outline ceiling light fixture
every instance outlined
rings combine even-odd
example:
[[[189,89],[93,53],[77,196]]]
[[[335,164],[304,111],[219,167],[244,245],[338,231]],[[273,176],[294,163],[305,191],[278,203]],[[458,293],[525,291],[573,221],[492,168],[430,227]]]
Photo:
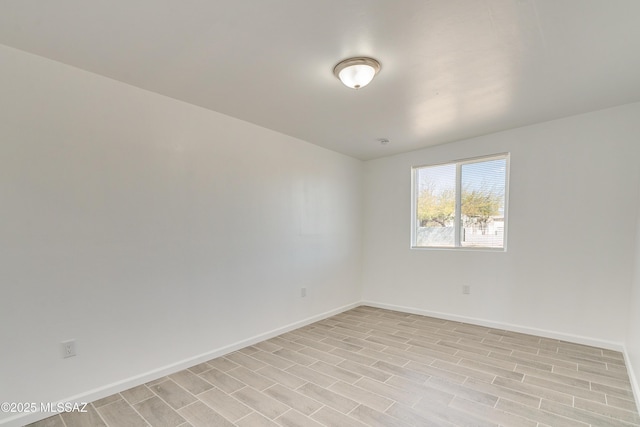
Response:
[[[380,71],[381,67],[380,63],[375,59],[367,57],[354,57],[342,61],[335,66],[333,71],[335,76],[346,86],[353,89],[359,89],[369,84],[377,73]]]

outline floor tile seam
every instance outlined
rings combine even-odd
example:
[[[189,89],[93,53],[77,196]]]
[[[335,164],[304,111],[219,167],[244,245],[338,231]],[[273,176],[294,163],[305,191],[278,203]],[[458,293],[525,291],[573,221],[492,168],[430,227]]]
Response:
[[[312,346],[306,345],[306,348],[312,348],[319,351],[328,352],[327,350],[322,350],[318,348]],[[338,347],[336,347],[329,344],[323,344],[330,347],[332,347],[332,349],[330,350],[332,350]],[[297,343],[298,341],[299,340],[294,341]],[[299,339],[303,339],[305,338],[301,338]],[[308,337],[307,340],[309,340]]]
[[[497,425],[502,426],[502,425],[482,415],[471,412],[462,408],[451,406],[456,397],[466,400],[471,401],[460,396],[456,396],[448,403],[447,407],[471,416],[474,418],[478,418],[485,421],[492,423],[496,423]],[[500,411],[526,419],[533,422],[538,423],[534,420],[531,420],[523,416],[518,415],[510,413],[506,411],[499,409],[496,407],[498,403],[499,398],[493,406],[487,405],[481,402],[472,401],[473,403],[477,403],[484,406]]]
[[[493,364],[488,362],[494,361],[498,361],[500,359],[491,359],[487,357],[490,360],[484,361],[477,360],[475,359],[471,359],[463,357],[459,363],[465,361],[478,364],[483,366],[487,366],[489,368],[493,368],[515,373],[521,373],[516,371],[517,363],[513,363],[514,367],[510,369],[506,367]],[[465,365],[460,365],[463,366]]]
[[[265,393],[268,389],[269,390],[274,387],[274,386],[278,384],[278,383],[273,382],[275,383],[266,388],[262,390],[256,390],[262,393],[267,394]],[[286,388],[290,390],[289,388],[281,384],[280,384],[281,386]],[[269,397],[271,397],[270,395]]]
[[[224,370],[219,367],[218,367],[208,364],[210,366],[213,368],[217,369],[222,372],[227,372],[231,370],[238,368],[236,367],[243,366],[227,358],[227,356],[231,353],[227,353],[223,355],[213,359],[210,359],[209,362],[212,362],[217,360],[222,359],[223,361],[235,366],[230,369]]]
[[[286,367],[287,368],[281,368],[274,365],[265,361],[263,361],[254,357],[252,358],[262,363],[266,366],[270,366],[275,368],[285,370],[283,369],[288,369],[293,366],[297,365],[297,363],[291,361],[273,353],[274,352],[264,352],[263,350],[264,353],[269,354],[275,357],[282,359],[284,362],[291,363],[291,365]],[[248,356],[251,357],[253,356]]]
[[[384,339],[383,337],[379,337],[375,335],[371,334],[368,335],[362,338],[361,339],[365,341],[369,341],[373,343],[383,345],[386,347],[388,347],[388,345],[377,343],[371,339]]]
[[[539,399],[538,408],[540,407],[543,398],[541,396],[534,394],[530,394],[527,392],[507,386],[503,386],[492,383],[498,387],[505,388],[514,392],[520,393],[533,398]],[[526,383],[529,386],[535,389],[536,388],[544,389],[544,387],[539,386]],[[549,389],[545,390],[550,390],[555,393],[567,394],[556,390]],[[502,399],[513,402],[512,400],[498,396]],[[500,377],[496,377],[496,379],[498,378]],[[570,396],[574,395],[567,395]],[[524,405],[527,406],[529,405]]]
[[[614,404],[609,403],[609,398],[614,398],[619,399],[634,405],[635,408],[635,401],[633,400],[626,399],[622,397],[615,396],[604,393],[606,402],[607,405],[612,407],[614,408],[627,409],[620,406],[617,406]],[[635,413],[640,413],[639,409],[634,409]]]
[[[462,358],[458,363],[459,366],[469,369],[474,369],[480,372],[494,375],[494,379],[501,375],[488,371],[480,370],[463,365],[459,364],[464,361],[476,363],[482,366],[486,366],[490,369],[492,368],[520,374],[521,372],[516,372],[517,364],[515,364],[514,368],[510,370],[501,366],[494,365],[476,360],[472,359]],[[522,373],[524,378],[525,373]]]
[[[603,403],[594,400],[582,397],[572,394],[567,393],[567,392],[549,388],[544,386],[536,386],[538,387],[553,391],[562,394],[569,396],[572,398],[572,406],[575,408],[580,409],[575,406],[576,398],[591,402],[598,403],[602,404]],[[540,398],[543,400],[549,400],[549,399],[542,397]],[[607,406],[611,405],[605,404],[603,405]],[[596,391],[594,391],[594,393],[599,393]]]
[[[309,418],[310,418],[315,414],[321,410],[326,407],[329,408],[330,408],[329,406],[312,398],[305,395],[302,395],[318,403],[320,406],[319,408],[312,412],[308,415],[304,414],[305,415]]]
[[[635,425],[633,422],[625,420],[615,416],[604,414],[599,412],[593,411],[587,408],[575,407],[575,397],[574,395],[574,405],[570,407],[578,412],[582,412],[587,414],[587,415],[591,414],[596,416],[596,418],[599,417],[607,418],[613,421],[619,421],[628,425]],[[559,405],[564,406],[568,406],[561,403],[553,402]],[[559,415],[561,415],[551,411],[546,411]],[[544,399],[542,400],[551,401],[548,399]],[[620,409],[619,407],[615,409]],[[572,419],[574,418],[569,418]],[[578,421],[580,420],[575,420]]]
[[[549,370],[545,369],[544,368],[539,366],[534,366],[537,364],[547,365],[543,363],[539,363],[530,360],[519,358],[517,360],[515,356],[508,356],[513,358],[512,362],[525,369],[529,368],[534,369],[535,369],[549,373],[553,373],[551,364]],[[504,359],[496,358],[498,360],[502,360]]]
[[[422,397],[415,402],[411,404],[407,403],[398,403],[400,404],[408,407],[412,409],[415,409],[415,407],[422,399]]]
[[[130,390],[132,389],[128,389],[118,393],[125,401],[131,405],[139,403],[145,400],[148,400],[148,398],[142,400],[138,402],[133,403],[128,401],[123,394],[125,392]],[[132,388],[134,388],[143,387],[153,395],[155,395],[155,392],[148,386],[144,383],[140,385]],[[170,378],[168,377],[167,377],[168,379]]]
[[[404,359],[404,357],[395,355],[396,354],[390,353],[389,352],[389,351],[393,352],[394,350],[399,351],[406,351],[404,350],[399,350],[395,348],[390,348],[390,346],[386,346],[385,348],[378,350],[369,349],[370,351],[374,351],[377,353],[384,353],[391,356],[398,357],[402,359]],[[371,366],[374,364],[378,362],[385,362],[387,361],[371,356],[366,356],[368,357],[374,360],[375,360],[375,362],[367,366]],[[396,365],[399,366],[403,366],[409,362],[411,361],[408,358],[406,362],[402,365]],[[365,350],[367,349],[363,349],[361,350]],[[386,363],[390,363],[392,362],[388,362]]]
[[[157,397],[163,402],[173,411],[177,413],[184,419],[177,411],[191,404],[196,402],[200,400],[197,397],[185,390],[188,394],[196,399],[194,402],[190,402],[190,403],[179,408],[174,408],[169,402],[164,399],[159,395],[152,390],[151,390],[154,394],[154,396],[149,397],[149,398],[135,404],[138,404],[151,399],[154,397]],[[134,409],[141,416],[146,420],[137,410],[133,404],[130,404],[124,399],[126,403]],[[147,423],[151,426],[150,422]]]
[[[125,403],[131,407],[141,418],[149,427],[153,427],[150,421],[147,420],[134,406],[129,404],[125,398]],[[169,407],[172,410],[177,413],[177,412],[178,411],[173,408],[166,402]],[[180,417],[184,419],[184,418],[178,414]],[[162,401],[163,399],[158,396]]]
[[[550,365],[552,368],[561,368],[570,370],[574,370],[575,372],[579,372],[577,368],[578,368],[577,363],[566,362],[568,364],[575,365],[575,369],[564,366],[557,364],[557,362],[565,362],[561,360],[550,358],[538,354],[534,355],[525,353],[520,353],[511,356],[517,357],[534,362],[536,362]]]
[[[572,385],[554,379],[552,378],[563,379],[569,381],[573,380],[581,382],[587,382],[588,387],[584,387],[573,385],[571,386],[578,388],[591,390],[592,381],[584,378],[575,377],[567,375],[553,371],[547,372],[548,371],[538,370],[544,373],[551,374],[555,374],[549,378],[544,378],[535,374],[527,373],[522,372],[522,373],[531,377],[537,378],[548,381],[568,385]],[[524,364],[525,369],[538,369],[534,367],[528,367]]]
[[[293,391],[295,391],[302,396],[309,399],[315,401],[322,406],[308,416],[310,417],[313,413],[318,412],[325,406],[342,414],[345,414],[336,408],[332,407],[332,406],[318,400],[313,397],[306,394],[302,392],[298,392],[297,389]],[[317,385],[316,386],[320,387],[322,390],[331,392],[340,396],[347,399],[352,400],[358,404],[360,403],[347,396],[345,396],[335,391],[328,389],[337,383],[334,383],[328,387],[321,387]],[[301,386],[297,388],[304,387]]]
[[[389,348],[389,346],[384,344],[381,344],[371,340],[368,339],[371,338],[376,338],[376,336],[374,335],[367,335],[366,337],[362,338],[361,337],[362,341],[368,341],[372,343],[372,344],[376,344],[384,346],[384,348]],[[359,350],[357,351],[359,351],[365,348],[364,347]],[[380,351],[382,351],[381,349]]]
[[[108,424],[104,418],[102,416],[97,409],[93,404],[94,403],[90,403],[90,404],[93,408],[96,414],[99,418],[101,420],[102,420],[106,427]],[[63,421],[65,424],[66,427],[66,421],[65,423],[63,418]],[[126,402],[126,399],[125,400]]]
[[[361,421],[357,418],[351,415],[353,412],[361,406],[363,406],[372,410],[379,413],[405,424],[407,424],[402,420],[390,414],[386,413],[386,410],[390,408],[394,404],[388,405],[390,406],[385,409],[385,411],[379,411],[363,403],[357,402],[360,404],[346,414],[345,415],[362,423],[365,421]]]
[[[558,354],[576,358],[586,361],[594,363],[602,363],[600,364],[611,363],[620,366],[625,366],[624,361],[619,361],[619,363],[615,363],[609,360],[610,358],[591,355],[587,354],[570,352],[571,353],[558,353]]]
[[[501,397],[489,392],[475,389],[466,385],[467,381],[472,377],[466,377],[464,381],[460,384],[451,384],[456,387],[460,387],[471,392],[479,393],[490,396],[495,397],[496,401],[495,405],[500,398]],[[453,392],[445,391],[445,393],[452,394],[455,398],[458,394]],[[436,388],[429,385],[429,384],[425,384],[432,388]],[[484,382],[480,380],[474,379],[477,381]],[[493,384],[492,382],[485,384]],[[485,404],[481,402],[477,403]],[[458,396],[462,398],[462,396]],[[495,376],[494,379],[495,381]],[[489,405],[484,405],[487,406]]]
[[[537,411],[541,413],[551,415],[557,417],[563,418],[568,420],[584,424],[587,427],[591,426],[590,424],[582,421],[577,420],[573,418],[570,418],[564,415],[559,414],[546,410],[541,407],[543,398],[541,401],[540,405]],[[522,417],[527,419],[529,419],[521,415],[502,409],[505,412],[514,415]],[[512,403],[518,404],[518,402],[515,402],[508,399],[503,399]],[[536,422],[540,424],[545,424],[540,421],[534,420],[530,421]],[[563,405],[566,406],[568,405]]]
[[[570,378],[574,379],[588,382],[590,388],[592,383],[594,383],[619,389],[627,390],[631,390],[630,381],[626,382],[623,380],[608,377],[592,379],[590,375],[598,375],[596,374],[586,375],[582,377],[567,375],[553,371],[551,372],[555,374],[566,378]],[[607,384],[605,383],[610,381],[613,382],[629,384],[629,387],[622,388],[615,385]],[[606,382],[598,381],[604,379]]]
[[[501,398],[500,396],[495,396],[497,397],[496,401],[492,407],[492,408],[497,409],[498,402],[499,402]]]
[[[101,406],[97,407],[93,406],[96,410],[100,409],[118,402],[118,401],[123,400],[128,404],[128,403],[121,394],[122,393],[115,393],[112,395],[116,395],[120,396],[120,398]],[[108,397],[110,397],[109,395]]]
[[[413,333],[413,332],[398,328],[393,328],[383,325],[379,325],[383,327],[380,329],[372,329],[373,332],[372,335],[375,335],[375,333],[380,333],[384,334],[405,340],[407,338],[401,334],[410,335]]]
[[[327,387],[323,387],[318,384],[314,383],[314,382],[299,376],[292,372],[290,372],[286,369],[290,369],[291,367],[288,368],[283,370],[285,372],[305,382],[305,383],[295,389],[296,390],[302,387],[307,384],[313,384],[319,387],[325,388]],[[320,374],[331,377],[332,378],[336,378],[329,375],[322,373],[320,373]],[[305,368],[314,370],[313,369],[307,366],[302,366]],[[339,380],[337,380],[330,384],[329,386],[334,384]],[[315,370],[313,371],[317,372],[319,371]],[[297,365],[300,366],[302,365]]]
[[[396,402],[400,403],[398,401],[387,396],[385,396],[381,394],[374,391],[368,390],[354,383],[355,384],[348,384],[354,387],[356,387],[366,392],[368,392],[379,397],[389,400],[392,402],[385,410],[392,406]],[[334,392],[335,393],[348,398],[351,399],[351,397],[345,395],[340,393],[340,392],[332,390],[329,390]],[[400,390],[399,388],[394,386],[391,384],[387,384],[386,381],[381,383],[387,385],[387,386],[395,388]],[[335,383],[328,387],[333,387],[336,383]],[[387,380],[387,381],[393,377],[393,375]],[[362,402],[357,402],[360,403]]]
[[[534,420],[523,415],[518,414],[502,409],[497,408],[498,402],[496,402],[496,409],[500,410],[512,416],[514,416],[519,417],[532,422],[539,426],[544,425],[540,421]],[[505,398],[499,397],[499,401],[501,400],[505,400],[509,402],[519,403]],[[541,410],[541,401],[538,406],[537,410]]]
[[[246,418],[255,413],[256,414],[263,415],[256,410],[248,406],[247,407],[252,410],[251,411],[245,415],[242,416],[235,421],[233,422],[229,421],[235,426],[236,424],[237,426],[239,422],[245,418]],[[228,419],[224,417],[222,417],[225,419]]]
[[[213,410],[215,410],[201,400],[199,399],[195,400],[197,401],[192,402],[176,411],[177,412],[178,412],[187,408],[191,406],[195,405],[199,403],[203,404],[207,407]]]
[[[170,380],[176,385],[180,388],[186,393],[191,396],[199,400],[198,398],[199,394],[201,394],[211,390],[211,388],[203,391],[197,395],[191,392],[172,379],[171,378],[167,378]],[[180,408],[175,408],[159,395],[155,391],[150,388],[152,392],[157,395],[171,407],[175,410],[182,409],[184,406]],[[215,385],[203,378],[198,375],[197,374],[198,377],[207,383],[212,386],[212,388],[219,388],[215,386]],[[223,390],[220,389],[220,390],[224,392]],[[227,395],[228,393],[225,392]],[[240,381],[239,381],[239,382],[243,383]],[[246,386],[246,385],[247,384],[243,385]]]
[[[411,360],[407,360],[404,364],[400,365],[400,367],[411,370],[411,368],[405,367],[410,364]]]
[[[595,400],[583,397],[580,397],[574,394],[569,393],[565,391],[560,390],[548,387],[544,385],[536,384],[525,382],[523,377],[522,383],[554,392],[564,394],[571,397],[574,402],[576,397],[580,398],[597,403],[601,403]],[[599,394],[606,398],[606,394],[605,393],[593,390],[590,388],[586,389],[579,387],[573,386],[569,384],[557,382],[558,381],[547,380],[548,381],[553,383],[567,387],[572,387],[583,391],[587,391],[591,392],[595,394]],[[528,375],[531,377],[538,378],[544,380],[546,379],[533,376],[534,375]]]
[[[575,364],[578,372],[580,366],[587,367],[588,369],[589,365],[584,362],[596,363],[607,363],[587,360],[568,360],[564,358],[558,357],[553,357],[553,355],[541,354],[540,357],[552,360],[553,361],[566,363]],[[554,366],[563,367],[555,363]],[[570,368],[565,368],[568,369]]]
[[[631,411],[627,409],[623,408],[621,408],[606,404],[603,404],[599,402],[593,402],[612,409],[615,411],[623,411],[623,413],[628,413],[625,415],[638,415],[638,411]],[[573,406],[577,409],[590,412],[604,416],[607,416],[594,411],[593,411],[587,408],[584,408]],[[578,396],[574,396],[574,406],[575,404],[575,398],[580,399],[586,401],[590,401],[587,399],[585,399]],[[610,417],[613,418],[618,419],[615,417]]]
[[[403,365],[402,366],[393,364],[393,363],[383,361],[379,361],[377,362],[386,363],[395,366],[399,368],[402,368],[415,373],[419,375],[423,375],[427,377],[423,382],[426,382],[430,377],[431,379],[432,375],[427,373],[421,372],[417,370],[409,368],[410,367],[405,368],[405,365],[412,363],[409,361]],[[403,375],[398,375],[392,372],[376,367],[372,367],[392,376],[392,377],[395,376],[406,379],[412,381],[416,382],[415,381],[408,377],[402,376]],[[388,378],[385,382],[389,380]],[[415,362],[418,363],[420,362]]]
[[[538,407],[539,407],[542,399],[543,398],[534,394],[531,394],[522,390],[519,390],[496,384],[493,382],[487,384],[492,385],[499,389],[500,391],[505,388],[508,392],[509,391],[521,394],[529,398],[534,399],[538,399]],[[502,399],[511,400],[496,394],[495,396],[498,397],[498,400]],[[531,406],[520,402],[518,402],[526,406]],[[497,375],[494,379],[494,382],[498,377]],[[474,388],[471,389],[475,390]],[[497,406],[497,401],[496,404]]]
[[[57,415],[60,419],[62,423],[62,424],[64,427],[68,427],[68,426],[61,414],[57,414]]]
[[[606,381],[607,380],[618,382],[623,384],[627,384],[629,385],[621,390],[631,390],[631,382],[629,379],[629,377],[625,378],[609,377],[604,377]],[[612,387],[620,389],[618,386],[605,384],[604,382],[598,381],[600,379],[596,378],[590,379],[584,378],[585,381],[589,381],[589,383],[593,383],[603,385],[607,385],[610,387]],[[588,374],[593,374],[591,372],[590,372],[585,373]],[[594,374],[592,375],[597,375],[599,374]],[[590,375],[586,375],[589,376],[590,378]]]
[[[205,365],[205,366],[209,367],[210,370],[213,367],[208,363],[208,359],[207,361],[205,361],[196,365],[190,367],[189,370],[194,367],[197,366]],[[231,354],[236,352],[231,352],[233,353],[228,353]],[[236,350],[239,351],[241,350]],[[209,360],[211,360],[210,358]],[[194,373],[195,375],[195,372]]]
[[[237,367],[225,372],[226,373],[238,381],[243,383],[244,382],[235,376],[230,374],[230,372],[238,369],[242,368],[248,371],[253,374],[257,374],[260,377],[267,379],[270,379],[263,375],[258,372],[258,370],[264,368],[264,367],[255,370],[253,369],[248,368],[245,366],[239,365]]]
[[[470,389],[475,390],[467,385],[466,384],[471,381],[476,381],[490,385],[493,385],[493,383],[498,376],[496,375],[495,374],[493,378],[490,383],[479,379],[467,376],[463,382],[460,385]]]
[[[319,404],[321,407],[319,408],[311,414],[307,415],[309,417],[314,413],[321,409],[322,407],[327,406],[327,405],[307,395],[300,391],[298,390],[301,388],[310,383],[310,382],[306,382],[306,383],[294,389],[292,389],[282,384],[280,384],[280,385],[297,394],[303,397],[311,400]],[[327,387],[321,387],[322,389],[332,391]],[[274,398],[276,400],[288,406],[290,406],[289,405]],[[272,387],[274,386],[272,386],[267,389],[265,389],[265,391]],[[316,386],[320,387],[319,385],[315,384]],[[333,385],[337,383],[333,383],[332,385]]]
[[[606,395],[612,395],[610,396],[621,398],[626,400],[633,399],[633,392],[631,388],[628,388],[622,389],[618,387],[606,385],[601,383],[594,382],[590,382],[590,390],[597,392],[603,393]],[[601,386],[617,390],[624,393],[626,396],[628,392],[629,394],[629,399],[628,399],[624,397],[616,396],[615,394],[611,394],[604,391],[593,390],[594,385]]]
[[[231,394],[227,393],[220,389],[214,386],[214,389],[216,389],[239,404],[245,407],[251,411],[255,411],[255,410]],[[189,406],[198,402],[202,403],[209,408],[225,419],[232,423],[235,423],[233,421],[222,414],[216,409],[203,400],[197,398],[196,402],[192,402]],[[206,391],[213,390],[211,389]],[[185,408],[180,408],[183,409]]]
[[[369,378],[371,381],[375,381],[385,385],[392,388],[397,389],[401,391],[405,391],[398,387],[388,383],[392,378],[396,377],[402,379],[404,378],[397,375],[391,374],[387,380],[383,381],[379,381],[375,379]],[[353,386],[357,387],[376,395],[392,401],[392,402],[396,402],[403,405],[405,404],[399,401],[388,396],[383,395],[374,391],[368,390],[354,383]],[[419,385],[427,386],[426,381],[424,383]],[[410,381],[405,378],[405,380]]]
[[[135,403],[131,403],[124,399],[126,403],[133,407],[133,405],[136,405],[147,401],[154,398],[154,397],[158,397],[162,400],[163,399],[159,396],[157,396],[152,390],[153,395],[140,401]]]
[[[605,362],[605,367],[604,372],[611,372],[612,374],[619,375],[624,375],[628,377],[628,371],[624,365],[624,369],[620,369],[620,367],[609,366],[614,364],[606,363]],[[585,368],[589,368],[588,366],[584,366]],[[599,368],[593,368],[597,370]]]
[[[436,350],[434,350],[428,347],[416,346],[412,346],[406,350],[403,350],[409,352],[415,355],[419,355],[425,357],[424,353],[423,355],[420,351],[416,351],[414,350],[419,350],[421,349],[437,353],[441,353],[447,356],[453,357],[457,357],[454,355]],[[439,358],[441,357],[437,355],[431,355],[426,357],[432,357],[436,359],[437,360],[448,361],[444,359]]]
[[[328,373],[325,373],[313,368],[312,365],[307,365],[309,366],[305,366],[306,367],[326,376],[328,376],[334,379],[336,379],[336,381],[345,381],[341,379],[336,377],[335,376]],[[346,369],[333,365],[329,364],[329,365],[334,366],[338,369],[345,370],[343,371],[354,373]],[[354,372],[355,375],[359,375],[359,377],[356,381],[361,380],[364,376],[365,375],[355,374]],[[330,386],[335,384],[335,382],[329,386],[330,388]],[[300,366],[304,366],[304,365],[298,365]],[[325,388],[329,388],[327,387],[322,387]]]
[[[205,379],[201,377],[202,375],[203,374],[204,374],[211,371],[217,368],[211,367],[208,369],[197,374],[194,373],[194,375],[196,375],[206,381]],[[158,384],[153,384],[156,385]],[[221,370],[220,372],[222,372]]]
[[[529,374],[523,372],[519,372],[517,371],[518,365],[517,363],[515,369],[514,367],[514,372],[518,373],[522,373],[522,378],[519,382],[524,384],[525,383],[525,379]]]
[[[380,412],[384,413],[389,415],[391,414],[387,414],[387,412],[393,405],[397,403],[399,404],[399,402],[393,399],[388,399],[391,400],[391,404],[384,409],[385,410]]]
[[[318,359],[313,356],[310,356],[302,353],[300,354],[302,358],[308,358],[313,359],[313,361],[309,363],[309,365],[305,365],[305,364],[277,354],[273,353],[273,354],[286,360],[290,362],[294,363],[294,365],[308,366],[314,363],[318,362],[323,360]],[[294,350],[290,350],[297,353],[299,352],[295,350]]]
[[[205,402],[199,399],[197,399],[197,400],[183,407],[179,410],[175,410],[184,420],[185,418],[185,423],[191,425],[189,421],[183,416],[181,415],[179,411],[183,410],[198,403],[205,405],[205,407],[211,410],[221,417],[225,420],[234,425],[235,425],[235,423],[212,407]],[[247,408],[253,411],[253,409],[247,406]]]
[[[456,356],[461,352],[471,354],[476,354],[481,356],[488,357],[488,356],[491,351],[478,348],[474,348],[474,347],[463,344],[461,344],[461,346],[466,348],[459,348],[445,345],[438,342],[436,345],[440,345],[445,348],[456,349],[456,352],[452,355]],[[485,352],[488,354],[483,354]],[[472,350],[476,350],[477,351],[472,351]]]
[[[473,415],[473,418],[480,418],[484,420],[484,418],[480,417],[477,415],[469,414],[468,412],[461,409],[450,406],[454,399],[455,399],[455,395],[447,404],[446,407],[457,411],[466,413],[468,415]],[[427,409],[426,412],[431,414],[431,416],[435,416],[438,421],[446,421],[448,420],[444,417],[440,416],[440,414],[434,413],[433,413]],[[422,414],[421,413],[420,409],[415,409],[412,405],[412,409],[413,409],[420,414]],[[417,401],[416,406],[418,402]]]
[[[479,374],[493,375],[492,383],[499,375],[487,372],[482,371],[462,365],[461,366],[459,361],[453,365],[476,372]],[[449,370],[449,369],[437,366],[434,366],[431,364],[432,367],[438,369],[454,374],[461,375],[465,377],[464,383],[469,378],[473,378],[469,375],[468,375]],[[438,361],[442,361],[446,363],[453,363],[444,360],[436,359],[433,363]]]
[[[578,361],[572,360],[560,359],[556,359],[565,362],[569,362],[588,367],[595,367],[594,364],[602,363],[603,362],[598,362],[587,360],[586,363]],[[554,366],[558,366],[560,365],[556,365]],[[585,372],[587,371],[583,371],[581,372]],[[600,367],[599,365],[598,368]]]
[[[246,386],[245,388],[251,389],[256,392],[272,400],[281,405],[290,408],[285,411],[285,413],[289,411],[289,409],[293,409],[292,407],[284,403],[277,399],[265,394],[261,391],[257,389],[250,386]],[[254,412],[265,417],[270,420],[276,419],[264,413],[260,410],[251,406],[247,403],[241,401],[234,396],[233,397],[245,406]],[[242,390],[242,389],[235,391],[234,390],[234,394]],[[237,423],[240,419],[234,421]],[[247,416],[249,415],[251,414],[247,414]],[[245,417],[240,417],[243,418]]]
[[[303,353],[302,354],[309,357],[314,358],[316,362],[320,361],[329,364],[336,366],[341,363],[345,361],[350,360],[334,353],[326,352],[319,350],[317,350],[329,356],[335,357],[341,359],[340,361],[336,363],[332,363],[321,359],[316,358],[313,356],[307,355]],[[355,353],[353,354],[357,354],[359,353]],[[305,366],[307,365],[303,365],[301,366]]]
[[[279,415],[274,418],[271,418],[265,415],[266,414],[260,414],[262,415],[266,418],[275,423],[278,419],[282,417],[288,413],[295,410],[295,409],[289,406],[289,410],[288,408],[286,411]],[[305,416],[307,415],[303,414],[301,415]],[[287,404],[286,406],[288,406]],[[278,424],[280,424],[279,422]]]
[[[537,351],[535,352],[539,351],[540,347],[533,345],[525,345],[530,343],[526,342],[526,344],[522,342],[514,342],[504,341],[505,338],[509,339],[509,337],[503,336],[497,341],[508,346],[511,345],[511,346],[516,345],[527,348],[534,349]]]

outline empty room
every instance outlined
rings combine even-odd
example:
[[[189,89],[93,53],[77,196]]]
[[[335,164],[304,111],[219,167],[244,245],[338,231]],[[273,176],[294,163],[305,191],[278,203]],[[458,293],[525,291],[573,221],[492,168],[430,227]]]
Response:
[[[50,0],[2,0],[0,10],[0,427],[407,426],[627,427],[640,425],[640,0]]]

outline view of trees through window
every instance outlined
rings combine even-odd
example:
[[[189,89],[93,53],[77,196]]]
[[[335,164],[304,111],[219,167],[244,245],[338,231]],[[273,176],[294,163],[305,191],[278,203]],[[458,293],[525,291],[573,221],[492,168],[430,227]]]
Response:
[[[415,214],[414,247],[475,247],[504,248],[506,186],[507,182],[507,156],[486,158],[434,166],[414,168]]]

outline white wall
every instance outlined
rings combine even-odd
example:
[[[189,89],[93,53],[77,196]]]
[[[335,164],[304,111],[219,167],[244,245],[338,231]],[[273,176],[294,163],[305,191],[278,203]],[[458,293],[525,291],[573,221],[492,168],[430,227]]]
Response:
[[[632,378],[632,383],[634,386],[634,391],[637,404],[640,406],[640,209],[638,215],[638,222],[636,236],[635,267],[634,276],[630,301],[630,311],[628,327],[628,333],[626,341],[626,346],[628,357],[628,370]]]
[[[471,318],[491,324],[516,326],[530,331],[545,332],[574,340],[618,347],[626,338],[638,204],[640,145],[640,103],[620,107],[434,147],[365,163],[365,210],[363,283],[364,300],[387,306],[401,306],[420,312],[435,312],[455,318]],[[508,252],[410,250],[410,167],[430,164],[502,152],[511,152]],[[462,295],[463,284],[471,285],[471,295]]]
[[[267,332],[357,302],[361,293],[361,162],[263,128],[0,45],[0,305],[0,401],[48,402],[83,394],[95,397],[105,392],[99,388],[131,380]],[[59,342],[76,338],[78,357],[62,360]],[[307,298],[299,297],[302,286],[309,288]]]

